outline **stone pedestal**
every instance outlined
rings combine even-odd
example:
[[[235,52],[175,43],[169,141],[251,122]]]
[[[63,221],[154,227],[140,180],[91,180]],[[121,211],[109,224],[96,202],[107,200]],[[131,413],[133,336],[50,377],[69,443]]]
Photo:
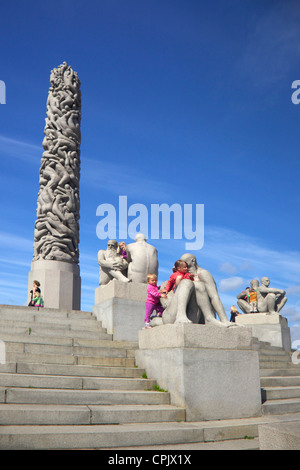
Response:
[[[159,386],[169,391],[172,404],[186,407],[186,421],[213,420],[259,416],[261,412],[261,405],[259,363],[257,351],[252,350],[252,333],[250,328],[225,328],[214,326],[177,323],[170,325],[164,325],[139,332],[139,349],[136,353],[136,362],[139,367],[145,368],[148,376],[157,380]]]
[[[95,304],[93,308],[93,313],[106,329],[108,333],[113,335],[114,340],[125,341],[138,342],[138,334],[140,329],[144,326],[145,308],[145,303],[147,296],[147,285],[142,283],[126,283],[112,279],[107,285],[101,286],[95,289]]]
[[[276,346],[282,348],[287,351],[291,351],[291,337],[287,319],[279,314],[256,313],[254,314],[246,314],[237,316],[235,320],[236,324],[251,327],[253,336],[258,338],[261,341],[269,342],[272,346]]]
[[[75,264],[60,261],[50,260],[39,260],[31,263],[31,270],[28,277],[28,294],[27,305],[31,298],[30,291],[33,287],[33,281],[37,279],[40,283],[42,296],[44,300],[45,307],[50,308],[80,310],[81,306],[81,282],[79,266]]]

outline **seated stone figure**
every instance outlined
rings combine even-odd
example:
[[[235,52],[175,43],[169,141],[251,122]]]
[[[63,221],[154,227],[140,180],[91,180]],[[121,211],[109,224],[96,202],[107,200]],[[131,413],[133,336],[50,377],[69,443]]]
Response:
[[[117,247],[118,245],[116,240],[109,240],[107,244],[107,250],[99,250],[98,254],[99,274],[99,285],[104,285],[108,284],[111,280],[116,279],[123,282],[129,282],[129,279],[122,273],[127,270],[128,265],[127,261],[117,252]]]
[[[285,296],[286,292],[282,289],[274,288],[269,287],[270,283],[270,279],[267,277],[261,277],[261,284],[258,289],[261,297],[260,298],[259,310],[260,312],[264,311],[270,314],[278,313],[283,307],[287,301],[287,299]]]
[[[270,279],[267,277],[261,277],[261,284],[259,287],[259,282],[257,279],[253,279],[250,283],[251,287],[257,290],[257,309],[259,313],[263,313],[272,314],[278,313],[283,307],[287,301],[284,290],[276,288],[270,288]],[[249,303],[245,300],[245,295],[246,297],[249,291],[246,289],[237,296],[238,301],[237,302],[239,306],[244,313],[251,313],[251,307]]]
[[[254,279],[250,281],[250,287],[248,287],[237,296],[238,301],[237,302],[237,303],[241,310],[245,313],[253,313],[252,308],[250,301],[250,290],[256,290],[257,294],[257,304],[256,308],[258,311],[258,299],[260,299],[260,293],[258,292],[259,282],[257,279]]]
[[[158,262],[157,249],[153,246],[146,242],[146,238],[144,234],[138,233],[135,238],[135,242],[127,245],[127,251],[129,264],[128,269],[128,279],[134,282],[143,283],[147,283],[147,275],[150,273],[158,274]]]
[[[177,323],[199,323],[212,324],[221,327],[232,327],[236,325],[228,320],[222,303],[219,297],[215,281],[210,272],[198,266],[197,261],[195,256],[191,254],[185,254],[180,258],[187,263],[189,272],[194,274],[194,280],[185,279],[181,280],[175,292],[169,292],[166,299],[161,299],[161,303],[165,308],[160,324]],[[216,317],[216,313],[219,317],[218,321]],[[156,319],[154,324],[158,324]]]

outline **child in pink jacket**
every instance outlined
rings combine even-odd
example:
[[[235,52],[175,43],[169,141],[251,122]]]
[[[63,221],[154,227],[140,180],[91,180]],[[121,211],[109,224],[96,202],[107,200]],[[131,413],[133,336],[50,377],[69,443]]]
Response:
[[[145,328],[151,328],[150,323],[150,318],[154,310],[156,310],[158,316],[162,316],[164,308],[160,303],[160,297],[166,297],[166,294],[160,292],[159,290],[160,286],[157,286],[157,276],[154,274],[147,274],[147,284],[148,282],[147,291],[146,308],[145,319]]]

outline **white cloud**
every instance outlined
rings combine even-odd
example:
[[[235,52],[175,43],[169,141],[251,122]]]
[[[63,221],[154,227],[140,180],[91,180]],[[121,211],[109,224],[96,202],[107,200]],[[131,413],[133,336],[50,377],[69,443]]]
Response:
[[[243,278],[239,277],[229,277],[231,278],[222,279],[219,285],[220,292],[235,291],[242,288],[244,286],[244,282]]]
[[[0,149],[2,155],[7,155],[14,158],[25,161],[28,163],[39,163],[43,153],[42,141],[40,146],[22,141],[21,140],[9,138],[2,135],[0,135]]]
[[[300,11],[292,1],[289,6],[287,2],[282,2],[281,6],[277,3],[266,11],[253,25],[251,33],[248,36],[248,42],[244,50],[244,54],[237,64],[237,68],[252,84],[260,87],[269,86],[274,83],[278,86],[284,82],[283,77],[286,77],[291,68],[300,56],[299,39],[300,41],[299,21]]]
[[[300,341],[300,325],[294,325],[290,328],[291,334],[291,338],[292,348],[296,349],[296,345],[293,345],[293,342],[298,341]]]
[[[292,286],[287,288],[286,291],[287,295],[295,295],[300,296],[300,286],[298,285],[296,286]]]
[[[169,195],[174,189],[174,185],[164,181],[160,181],[156,173],[154,179],[137,165],[131,166],[118,164],[114,162],[94,159],[84,156],[85,167],[81,174],[81,183],[95,186],[99,189],[103,188],[106,192],[116,195],[123,195],[138,198],[136,202],[143,202],[150,199],[154,202],[153,198],[164,201],[168,200]],[[110,195],[107,193],[107,200],[101,203],[109,203]]]
[[[229,262],[225,262],[221,264],[219,269],[220,269],[221,272],[229,274],[233,274],[237,273],[238,269]]]
[[[205,240],[204,249],[199,253],[199,257],[217,261],[219,266],[220,260],[240,269],[237,274],[243,272],[243,276],[249,280],[255,278],[259,279],[264,276],[270,277],[271,285],[285,289],[294,284],[300,277],[300,252],[296,252],[284,251],[279,247],[277,251],[266,246],[264,241],[238,232],[234,230],[225,229],[221,227],[205,227]]]
[[[29,251],[29,250],[33,252],[33,239],[29,239],[13,234],[5,232],[0,232],[0,244],[1,248],[5,247],[7,248],[11,248],[14,252],[18,250],[19,251]]]

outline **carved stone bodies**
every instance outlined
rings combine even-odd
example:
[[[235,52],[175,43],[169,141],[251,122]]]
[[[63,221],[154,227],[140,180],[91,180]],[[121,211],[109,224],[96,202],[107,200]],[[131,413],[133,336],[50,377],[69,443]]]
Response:
[[[48,96],[46,125],[44,131],[45,137],[43,141],[44,152],[41,162],[39,183],[40,187],[37,203],[37,219],[35,224],[34,241],[34,252],[33,261],[42,260],[55,260],[78,264],[79,258],[79,188],[80,166],[80,140],[81,103],[80,82],[76,73],[65,62],[57,68],[51,71],[50,81],[51,85]]]
[[[81,103],[80,82],[76,72],[65,63],[51,71],[50,82],[47,104],[47,113],[43,144],[44,152],[41,161],[39,180],[40,187],[37,202],[37,216],[34,232],[34,252],[28,279],[28,300],[32,287],[33,280],[39,280],[45,306],[50,308],[80,310],[81,304],[81,284],[79,263],[79,208],[80,146],[81,136],[80,132],[81,110]]]

